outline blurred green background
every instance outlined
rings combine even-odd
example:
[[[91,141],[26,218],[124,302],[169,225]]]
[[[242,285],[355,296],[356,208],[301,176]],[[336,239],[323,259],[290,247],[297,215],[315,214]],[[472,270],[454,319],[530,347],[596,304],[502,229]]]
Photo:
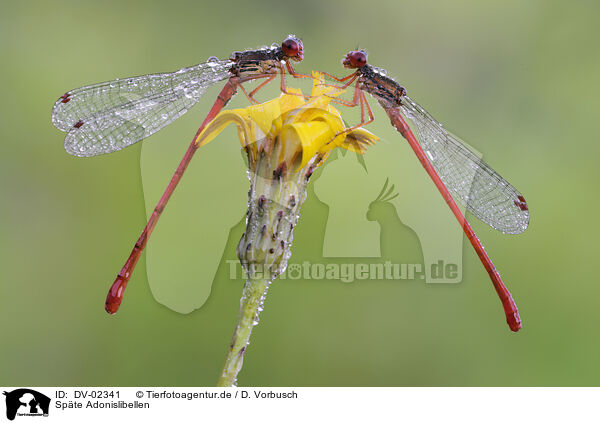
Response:
[[[231,51],[268,45],[292,32],[304,38],[305,60],[296,69],[306,72],[315,68],[343,75],[339,59],[349,48],[367,47],[372,62],[386,69],[441,121],[484,154],[488,162],[524,193],[532,212],[531,227],[521,236],[505,236],[476,221],[474,225],[518,303],[525,329],[514,335],[506,326],[499,302],[477,257],[464,240],[463,279],[461,284],[433,285],[415,281],[278,281],[271,287],[260,323],[255,329],[239,381],[243,385],[355,386],[556,385],[599,385],[600,377],[598,250],[598,113],[600,104],[599,3],[592,1],[427,1],[321,2],[244,1],[212,2],[174,0],[134,2],[35,1],[3,3],[0,18],[0,76],[3,84],[0,106],[0,193],[1,329],[0,384],[9,386],[60,385],[215,385],[236,320],[242,281],[230,281],[226,262],[219,267],[207,304],[190,314],[179,314],[156,302],[149,289],[144,256],[130,284],[122,311],[111,317],[102,310],[106,292],[146,221],[139,162],[141,145],[107,156],[88,159],[73,158],[62,150],[64,135],[52,126],[49,113],[56,98],[71,88],[115,78],[171,70],[203,61],[209,56],[227,57]],[[292,261],[319,259],[314,222],[327,216],[327,205],[312,192],[296,230]],[[218,91],[214,88],[191,112],[147,141],[176,144],[181,155]],[[427,187],[431,184],[407,148],[398,165],[415,167],[406,186]],[[379,110],[371,130],[385,139],[402,141]],[[227,241],[223,260],[234,259],[240,227]],[[216,162],[196,173],[211,183],[223,164]],[[235,145],[230,157],[242,164],[232,130],[219,142]],[[240,108],[248,103],[239,95],[231,105]],[[239,199],[241,219],[247,198]]]

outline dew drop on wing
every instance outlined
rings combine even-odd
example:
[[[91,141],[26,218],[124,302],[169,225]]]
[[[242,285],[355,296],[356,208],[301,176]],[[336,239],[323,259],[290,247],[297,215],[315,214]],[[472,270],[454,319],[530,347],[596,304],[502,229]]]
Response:
[[[193,89],[188,88],[190,87],[185,87],[183,90],[184,96],[189,99],[193,99]]]
[[[522,233],[529,223],[529,213],[514,204],[514,200],[520,193],[492,169],[457,138],[444,129],[442,125],[425,112],[422,107],[407,97],[401,108],[406,116],[416,127],[416,134],[422,147],[427,153],[432,152],[433,158],[428,154],[434,168],[455,199],[463,203],[472,214],[492,227],[504,233]]]

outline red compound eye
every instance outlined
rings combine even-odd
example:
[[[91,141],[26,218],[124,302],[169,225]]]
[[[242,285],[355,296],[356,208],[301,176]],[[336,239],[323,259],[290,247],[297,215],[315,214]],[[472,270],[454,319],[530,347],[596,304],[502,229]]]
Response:
[[[303,56],[303,48],[302,43],[299,39],[292,37],[288,37],[282,44],[282,50],[285,56],[298,60],[302,60]]]
[[[362,51],[353,51],[347,54],[347,61],[350,66],[354,68],[360,68],[367,64],[367,56],[366,52]]]

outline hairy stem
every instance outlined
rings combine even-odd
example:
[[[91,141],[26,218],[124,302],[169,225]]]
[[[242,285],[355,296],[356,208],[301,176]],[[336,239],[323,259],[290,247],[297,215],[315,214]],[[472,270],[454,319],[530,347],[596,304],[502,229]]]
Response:
[[[223,369],[216,386],[236,386],[237,376],[242,367],[244,355],[254,326],[258,323],[258,318],[260,311],[262,311],[264,301],[271,279],[254,279],[248,278],[243,290],[243,294],[240,303],[240,309],[237,324],[228,351]]]
[[[235,386],[238,374],[242,368],[243,360],[253,327],[258,324],[258,317],[263,305],[267,290],[273,280],[284,271],[291,253],[291,245],[293,238],[293,230],[299,219],[300,208],[306,197],[306,188],[316,161],[321,159],[316,156],[303,168],[290,170],[290,165],[279,161],[280,153],[283,143],[267,139],[260,149],[256,146],[247,146],[250,185],[246,229],[237,247],[237,255],[247,276],[242,295],[238,320],[221,375],[218,381],[218,386]]]

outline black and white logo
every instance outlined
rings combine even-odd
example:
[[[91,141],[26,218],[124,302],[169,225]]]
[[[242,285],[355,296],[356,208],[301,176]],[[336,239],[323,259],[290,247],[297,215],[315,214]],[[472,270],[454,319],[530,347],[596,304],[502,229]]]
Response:
[[[22,388],[8,392],[4,391],[3,393],[6,397],[6,415],[9,420],[14,420],[16,416],[48,416],[51,399],[45,395],[32,389]]]

